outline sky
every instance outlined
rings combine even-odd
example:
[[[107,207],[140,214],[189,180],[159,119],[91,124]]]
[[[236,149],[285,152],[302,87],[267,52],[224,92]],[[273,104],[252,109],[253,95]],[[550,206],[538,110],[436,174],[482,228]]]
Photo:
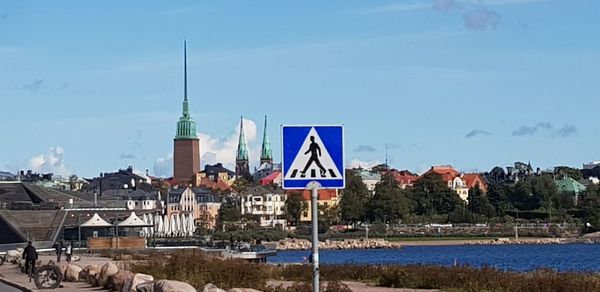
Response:
[[[277,159],[281,156],[280,124],[344,124],[346,166],[368,166],[386,161],[386,153],[392,167],[421,173],[432,165],[451,164],[463,171],[486,171],[497,165],[506,167],[516,161],[527,161],[544,169],[557,165],[580,167],[585,162],[600,159],[600,126],[597,119],[600,106],[600,0],[526,0],[280,1],[32,1],[0,0],[0,170],[15,172],[21,169],[87,177],[133,165],[136,170],[159,176],[171,176],[173,141],[183,98],[183,39],[187,40],[190,111],[197,124],[201,145],[202,165],[219,161],[232,168],[235,157],[239,120],[243,115],[252,168],[257,165],[265,115],[269,118],[268,133]]]

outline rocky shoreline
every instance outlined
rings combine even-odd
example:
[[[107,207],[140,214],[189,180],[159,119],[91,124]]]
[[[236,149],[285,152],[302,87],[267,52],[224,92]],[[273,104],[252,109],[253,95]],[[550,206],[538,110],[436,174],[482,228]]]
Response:
[[[346,239],[339,241],[327,240],[323,242],[319,242],[319,249],[328,250],[362,249],[374,249],[397,248],[401,246],[399,243],[386,241],[385,239]],[[313,247],[311,241],[304,239],[284,239],[277,242],[276,249],[281,251],[290,250],[309,250]]]
[[[531,244],[559,244],[580,243],[589,244],[600,243],[600,238],[521,238],[520,239],[508,238],[478,239],[445,240],[442,238],[438,240],[408,241],[395,241],[391,242],[381,238],[373,239],[356,239],[334,240],[327,240],[323,242],[319,242],[319,249],[328,250],[367,249],[380,249],[399,248],[403,246],[426,246],[459,245],[508,245]],[[312,246],[311,241],[304,239],[284,239],[273,244],[278,251],[311,250]]]

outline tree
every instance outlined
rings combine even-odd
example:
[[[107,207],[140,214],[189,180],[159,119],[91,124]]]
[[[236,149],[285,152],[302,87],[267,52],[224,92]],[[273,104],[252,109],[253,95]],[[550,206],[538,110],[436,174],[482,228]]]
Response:
[[[285,203],[285,207],[286,219],[290,225],[297,226],[300,222],[301,216],[303,211],[307,209],[307,205],[303,201],[301,192],[291,192],[287,197],[287,199]]]
[[[495,210],[495,214],[501,216],[504,214],[503,211],[509,209],[510,205],[510,202],[508,198],[506,189],[505,185],[501,183],[496,182],[488,185],[488,190],[487,194],[488,200]]]
[[[551,198],[558,196],[558,189],[556,184],[552,175],[546,174],[542,174],[544,175],[533,177],[531,181],[533,200],[533,210],[541,207],[545,208],[549,208],[550,204]]]
[[[246,190],[250,185],[250,183],[246,178],[240,177],[233,182],[231,188],[239,194]]]
[[[369,192],[359,176],[352,170],[346,170],[346,185],[345,189],[341,191],[341,198],[339,203],[341,219],[344,223],[354,223],[365,220],[365,207],[369,199]]]
[[[218,216],[217,225],[217,229],[222,229],[226,222],[239,222],[242,216],[241,213],[241,207],[237,201],[232,199],[228,199],[225,203],[221,205]]]
[[[416,181],[410,191],[409,197],[415,202],[415,212],[418,214],[425,214],[429,215],[438,214],[448,214],[454,210],[458,204],[463,204],[457,193],[448,188],[448,187],[439,174],[435,173],[427,173]]]
[[[590,186],[586,191],[581,204],[582,212],[582,216],[585,223],[590,225],[589,226],[590,231],[595,231],[600,230],[600,193],[597,186]]]
[[[375,195],[368,201],[367,217],[373,222],[379,222],[396,221],[400,219],[404,219],[408,216],[410,209],[410,202],[403,190],[402,191],[388,172],[375,187]]]
[[[562,178],[563,175],[571,178],[575,180],[581,180],[583,177],[581,172],[579,169],[573,168],[566,166],[558,166],[554,168],[554,174],[560,178]]]
[[[493,206],[492,206],[483,192],[477,185],[476,187],[469,190],[468,201],[468,210],[473,213],[480,214],[486,216],[491,217],[495,215],[495,211]]]

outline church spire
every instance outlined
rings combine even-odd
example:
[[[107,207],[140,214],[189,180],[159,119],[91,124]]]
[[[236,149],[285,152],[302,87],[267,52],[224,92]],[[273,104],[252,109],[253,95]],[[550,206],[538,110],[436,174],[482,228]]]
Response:
[[[184,98],[182,111],[182,115],[179,120],[177,124],[177,130],[175,139],[197,139],[196,123],[195,122],[189,113],[189,108],[187,92],[187,61],[186,40],[184,40],[184,58],[183,62],[184,72]]]
[[[273,162],[272,151],[270,141],[267,130],[267,115],[265,115],[262,146],[260,161],[261,164],[266,163],[271,163]]]
[[[248,150],[244,131],[243,126],[243,117],[241,117],[240,126],[240,130],[238,146],[236,157],[236,177],[241,178],[251,179],[249,169]]]
[[[243,117],[241,117],[240,124],[240,132],[239,137],[238,148],[236,158],[236,160],[248,160],[248,152],[245,135],[243,127]]]

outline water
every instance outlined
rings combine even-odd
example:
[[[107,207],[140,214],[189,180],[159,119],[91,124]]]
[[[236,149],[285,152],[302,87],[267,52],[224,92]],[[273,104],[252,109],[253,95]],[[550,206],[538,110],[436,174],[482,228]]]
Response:
[[[541,268],[548,268],[560,271],[583,271],[600,272],[600,245],[590,244],[553,244],[549,245],[471,245],[449,246],[408,246],[397,249],[384,249],[324,250],[320,251],[321,264],[343,264],[347,263],[364,264],[430,264],[448,266],[452,266],[455,262],[460,265],[465,264],[477,267],[486,265],[495,267],[502,270],[529,271]],[[310,256],[310,251],[280,251],[276,256],[268,258],[270,263],[301,263],[304,257]]]

